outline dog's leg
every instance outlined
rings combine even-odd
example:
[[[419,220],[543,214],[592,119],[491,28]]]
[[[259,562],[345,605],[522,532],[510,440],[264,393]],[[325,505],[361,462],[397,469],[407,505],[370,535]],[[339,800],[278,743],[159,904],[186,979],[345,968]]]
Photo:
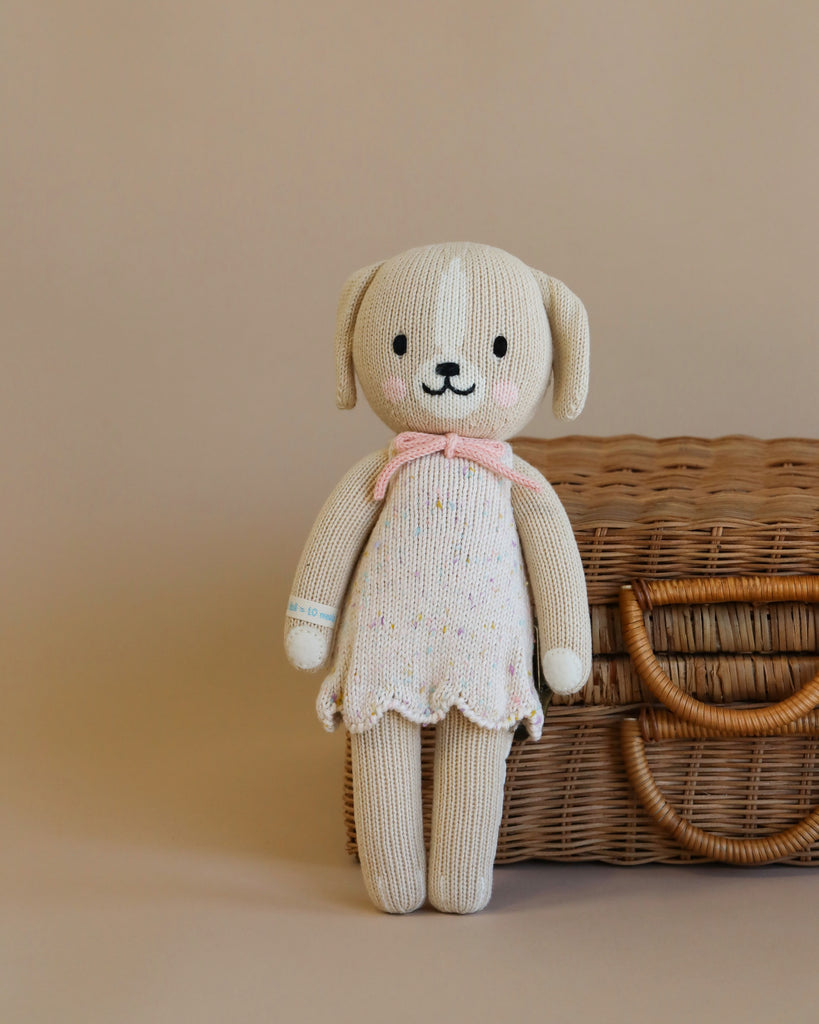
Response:
[[[363,733],[351,735],[354,810],[358,850],[366,888],[373,904],[389,913],[406,913],[416,910],[425,900],[426,880],[421,788],[420,727],[395,712],[387,712],[373,728]]]
[[[479,911],[488,903],[492,889],[492,874],[503,804],[506,758],[511,747],[512,735],[511,731],[480,728],[454,708],[437,728],[434,766],[434,786],[429,874],[429,892],[431,903],[441,911],[464,914]]]

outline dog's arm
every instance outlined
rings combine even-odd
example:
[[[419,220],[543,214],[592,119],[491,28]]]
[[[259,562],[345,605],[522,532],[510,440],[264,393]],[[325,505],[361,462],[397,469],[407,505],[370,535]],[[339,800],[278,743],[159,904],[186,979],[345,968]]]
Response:
[[[325,664],[330,654],[343,600],[357,561],[376,520],[382,503],[372,497],[376,479],[388,458],[388,450],[382,450],[366,457],[354,466],[337,485],[319,513],[301,556],[290,595],[298,607],[311,610],[316,620],[306,621],[287,613],[285,624],[285,648],[290,662],[299,669],[314,670]]]
[[[550,688],[557,693],[575,693],[584,686],[591,672],[591,629],[584,572],[573,531],[565,511],[552,487],[534,467],[515,456],[513,469],[540,484],[540,492],[512,485],[512,504],[534,601],[538,623],[543,670]]]

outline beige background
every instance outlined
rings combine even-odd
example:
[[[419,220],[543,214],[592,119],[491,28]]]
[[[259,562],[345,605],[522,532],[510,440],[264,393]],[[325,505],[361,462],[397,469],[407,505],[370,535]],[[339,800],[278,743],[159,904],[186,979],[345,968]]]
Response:
[[[493,908],[474,919],[380,917],[367,904],[356,867],[344,856],[339,794],[342,737],[325,737],[312,716],[316,681],[288,669],[280,651],[281,614],[300,546],[328,489],[353,461],[388,437],[366,408],[342,415],[333,408],[331,341],[337,291],[349,271],[414,244],[456,238],[494,243],[564,280],[586,301],[592,323],[593,373],[589,404],[576,429],[586,433],[817,435],[818,11],[815,2],[474,2],[342,3],[5,0],[2,16],[0,471],[2,475],[0,661],[3,896],[0,1019],[5,1022],[176,1022],[463,1019],[650,1021],[815,1019],[818,874],[782,869],[755,872],[530,865],[498,872]],[[530,432],[559,432],[544,406]]]

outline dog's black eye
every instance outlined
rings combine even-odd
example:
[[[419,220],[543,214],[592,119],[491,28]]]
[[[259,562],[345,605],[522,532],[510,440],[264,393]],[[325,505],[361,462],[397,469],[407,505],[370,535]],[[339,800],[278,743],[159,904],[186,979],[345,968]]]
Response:
[[[493,352],[496,357],[501,358],[506,355],[508,347],[507,339],[503,335],[499,335],[494,339],[493,346]]]
[[[392,346],[395,353],[399,356],[403,356],[407,350],[407,337],[403,334],[398,334],[393,340]]]

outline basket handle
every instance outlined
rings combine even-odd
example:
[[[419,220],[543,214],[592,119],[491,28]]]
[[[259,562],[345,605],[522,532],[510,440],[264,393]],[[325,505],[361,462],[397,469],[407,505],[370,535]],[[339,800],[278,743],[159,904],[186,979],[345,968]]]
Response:
[[[706,704],[681,691],[662,669],[651,647],[645,626],[644,613],[657,605],[738,602],[819,601],[819,576],[759,576],[647,581],[639,580],[620,590],[620,610],[625,644],[640,677],[650,691],[683,721],[726,735],[747,736],[771,733],[809,712],[819,704],[819,673],[801,689],[780,702],[753,709],[734,709]]]
[[[629,718],[621,722],[621,747],[628,778],[643,806],[657,824],[687,850],[696,855],[737,865],[760,865],[800,854],[819,839],[819,807],[813,811],[799,823],[781,832],[756,838],[737,838],[721,836],[703,830],[678,814],[667,801],[657,785],[647,761],[644,740],[637,719]]]

